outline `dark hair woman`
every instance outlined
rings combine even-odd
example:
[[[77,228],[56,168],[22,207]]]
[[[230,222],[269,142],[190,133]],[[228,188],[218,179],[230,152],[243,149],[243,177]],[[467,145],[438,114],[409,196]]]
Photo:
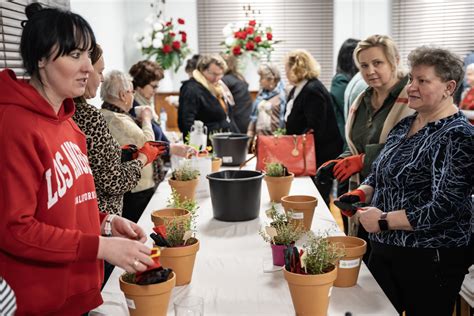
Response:
[[[2,218],[0,225],[0,273],[10,285],[16,295],[19,315],[34,314],[80,315],[102,304],[100,292],[104,259],[130,272],[142,271],[154,263],[149,257],[150,249],[142,243],[147,240],[144,231],[135,224],[117,219],[113,220],[105,213],[99,213],[92,171],[88,162],[85,136],[71,119],[74,111],[73,97],[84,95],[89,76],[93,71],[89,54],[96,46],[94,34],[88,23],[80,15],[52,8],[43,9],[40,4],[35,3],[26,7],[27,20],[22,23],[23,28],[20,49],[25,68],[32,78],[29,82],[18,80],[13,72],[9,69],[0,72],[0,137],[2,162],[0,169],[3,179],[0,184],[0,207]],[[118,237],[105,237],[101,235],[113,235]]]

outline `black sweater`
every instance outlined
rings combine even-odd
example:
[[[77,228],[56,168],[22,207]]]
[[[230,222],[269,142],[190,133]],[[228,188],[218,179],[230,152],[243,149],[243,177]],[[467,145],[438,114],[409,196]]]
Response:
[[[302,134],[311,129],[314,131],[317,167],[329,160],[337,158],[343,149],[343,141],[338,128],[332,104],[332,100],[330,94],[321,82],[317,79],[312,79],[308,81],[294,101],[291,112],[287,119],[286,126],[287,134]],[[293,88],[289,95],[288,101],[294,93],[295,89]]]

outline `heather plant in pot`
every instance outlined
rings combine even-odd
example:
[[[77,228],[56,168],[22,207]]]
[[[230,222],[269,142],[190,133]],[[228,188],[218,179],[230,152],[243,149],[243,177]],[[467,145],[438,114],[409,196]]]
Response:
[[[273,264],[277,266],[284,266],[284,250],[289,246],[297,241],[305,234],[304,229],[300,226],[295,224],[295,222],[291,221],[291,213],[281,213],[276,210],[274,203],[271,209],[267,210],[267,215],[272,221],[270,225],[261,230],[260,234],[266,242],[270,243],[272,251]]]
[[[290,247],[285,252],[285,263],[284,276],[288,283],[295,311],[297,315],[326,315],[329,303],[330,291],[337,276],[337,261],[344,256],[344,250],[332,243],[324,236],[319,236],[309,233],[308,241],[303,245],[303,252],[300,258],[300,253],[296,247]]]
[[[199,170],[191,165],[190,161],[184,161],[179,167],[175,168],[172,172],[172,176],[169,180],[170,185],[179,195],[181,200],[187,199],[194,200],[196,188],[198,183],[198,178],[200,174]]]
[[[183,285],[191,282],[194,264],[197,252],[200,246],[199,240],[195,238],[197,210],[198,206],[195,201],[187,199],[181,201],[178,197],[175,191],[168,200],[169,206],[178,206],[189,211],[190,217],[184,219],[173,218],[154,228],[155,234],[151,235],[156,244],[161,247],[161,255],[160,259],[163,265],[171,268],[176,274],[176,285]]]
[[[294,174],[288,171],[288,170],[282,163],[278,162],[267,162],[265,168],[265,175],[264,179],[266,182],[271,201],[279,203],[282,197],[289,195],[290,190],[292,182],[294,178]]]

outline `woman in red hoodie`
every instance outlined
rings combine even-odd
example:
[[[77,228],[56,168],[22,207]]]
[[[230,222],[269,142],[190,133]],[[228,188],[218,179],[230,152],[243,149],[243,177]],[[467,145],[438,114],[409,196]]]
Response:
[[[35,2],[26,8],[27,21],[22,22],[23,30],[20,49],[24,65],[31,78],[29,82],[18,80],[13,72],[9,69],[0,72],[0,149],[2,179],[0,186],[0,275],[8,282],[15,293],[18,307],[16,315],[80,315],[94,308],[102,303],[100,292],[103,269],[103,259],[130,272],[143,271],[154,262],[149,257],[150,249],[142,243],[147,239],[142,229],[128,220],[98,212],[96,193],[91,169],[88,162],[85,137],[71,118],[74,112],[73,98],[84,94],[88,77],[93,70],[88,53],[95,47],[95,37],[88,23],[78,14],[51,8],[45,9]]]

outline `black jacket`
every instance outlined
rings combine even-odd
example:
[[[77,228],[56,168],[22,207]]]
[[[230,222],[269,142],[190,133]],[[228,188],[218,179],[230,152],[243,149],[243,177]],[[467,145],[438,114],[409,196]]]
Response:
[[[233,96],[235,104],[232,108],[232,118],[237,126],[240,132],[246,134],[248,126],[250,121],[250,117],[252,110],[252,99],[248,89],[248,83],[232,74],[228,74],[223,77],[222,81],[227,85]]]
[[[317,167],[329,160],[337,158],[343,149],[343,141],[338,128],[332,104],[331,95],[324,86],[318,79],[312,79],[308,81],[294,101],[292,110],[286,121],[287,134],[302,134],[313,128],[314,133]],[[288,101],[294,93],[295,88],[289,93]]]
[[[201,120],[207,128],[209,133],[220,131],[230,131],[230,125],[225,112],[216,97],[215,97],[202,85],[193,78],[184,82],[180,90],[178,113],[178,125],[180,130],[183,134],[183,139],[188,134],[195,120]]]

